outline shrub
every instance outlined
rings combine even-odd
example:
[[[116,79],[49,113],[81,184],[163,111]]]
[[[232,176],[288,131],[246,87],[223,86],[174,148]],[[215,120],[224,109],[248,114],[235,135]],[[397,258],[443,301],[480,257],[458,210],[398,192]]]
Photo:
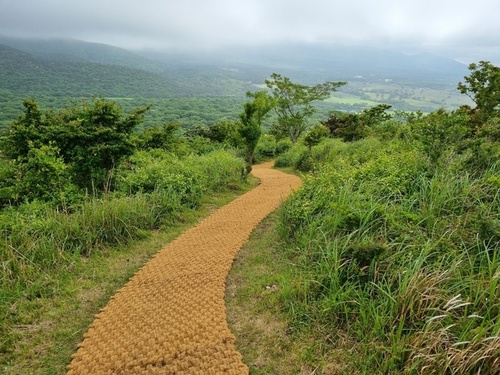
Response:
[[[298,161],[303,153],[308,151],[307,150],[306,146],[300,143],[296,143],[295,145],[282,154],[277,157],[275,164],[278,167],[293,167],[297,165]]]
[[[259,141],[255,150],[255,162],[259,162],[275,157],[277,152],[277,146],[276,139],[273,135],[265,134],[260,137]]]
[[[279,140],[276,144],[276,155],[280,155],[289,150],[293,145],[292,141],[289,139],[287,138]]]

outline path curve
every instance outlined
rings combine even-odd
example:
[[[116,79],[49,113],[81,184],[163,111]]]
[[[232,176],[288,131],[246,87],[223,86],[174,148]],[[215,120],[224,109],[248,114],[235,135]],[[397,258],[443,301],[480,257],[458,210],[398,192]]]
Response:
[[[298,177],[271,169],[271,163],[254,166],[252,173],[262,181],[257,187],[218,210],[184,233],[162,249],[118,291],[96,317],[74,355],[68,369],[68,375],[85,374],[169,374],[173,375],[194,374],[204,375],[215,374],[248,374],[248,369],[235,347],[235,339],[229,330],[226,320],[224,298],[226,278],[236,254],[248,239],[252,231],[263,219],[280,205],[283,199],[302,184]]]

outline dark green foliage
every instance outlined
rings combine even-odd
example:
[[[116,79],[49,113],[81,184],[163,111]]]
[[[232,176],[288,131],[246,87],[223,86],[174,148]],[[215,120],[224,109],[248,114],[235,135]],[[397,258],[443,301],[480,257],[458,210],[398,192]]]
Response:
[[[436,164],[445,151],[452,149],[456,150],[459,144],[466,136],[470,130],[469,125],[469,116],[462,111],[450,112],[441,109],[426,116],[423,116],[416,120],[410,123],[413,135],[419,143],[422,150],[429,158],[432,165]]]
[[[480,122],[484,121],[491,117],[500,115],[500,67],[495,66],[488,61],[481,61],[477,64],[472,62],[469,66],[470,75],[465,77],[465,83],[459,82],[458,89],[462,94],[466,94],[473,100],[476,105],[475,112],[475,121]]]
[[[239,133],[239,129],[241,125],[240,121],[225,119],[221,119],[216,122],[208,126],[195,126],[186,133],[186,136],[190,138],[201,137],[206,138],[213,142],[217,143],[226,144],[233,147],[238,147],[241,143],[241,139]]]
[[[180,124],[176,122],[168,122],[160,126],[157,125],[147,128],[138,135],[138,147],[143,150],[160,149],[167,151],[175,151],[180,141],[178,136],[178,132],[180,128]]]
[[[49,145],[43,145],[38,148],[31,148],[24,162],[17,163],[16,178],[17,182],[13,186],[13,192],[12,201],[32,201],[38,199],[44,201],[51,202],[60,207],[66,208],[80,200],[78,189],[71,181],[71,176],[67,166],[60,155],[60,151],[54,144],[50,143]]]
[[[244,103],[244,111],[240,114],[241,125],[238,130],[239,134],[241,138],[245,148],[246,160],[250,168],[250,170],[254,160],[254,152],[260,137],[262,133],[262,129],[260,124],[258,121],[258,110],[256,104],[251,102]]]
[[[340,138],[345,141],[348,142],[359,140],[365,137],[370,133],[370,129],[391,119],[392,116],[385,112],[392,107],[386,104],[381,104],[366,110],[365,110],[358,114],[354,113],[348,113],[336,112],[332,113],[328,119],[322,122],[323,125],[329,129],[332,136]]]
[[[303,152],[299,154],[298,158],[293,165],[295,169],[301,172],[308,172],[313,170],[314,168],[314,161],[309,150],[308,152]]]
[[[312,147],[317,145],[324,138],[329,136],[329,129],[327,128],[323,125],[317,125],[308,130],[304,137],[304,142],[309,149],[311,151]]]
[[[333,113],[327,120],[322,122],[322,126],[323,125],[328,128],[332,136],[333,137],[337,137],[347,142],[352,142],[364,138],[365,134],[365,131],[362,127],[363,124],[360,124],[358,120],[358,115],[354,114],[344,113]]]
[[[273,158],[277,155],[277,144],[276,139],[273,135],[269,134],[263,134],[260,138],[255,150],[255,162],[261,162]]]
[[[1,140],[1,147],[4,155],[11,159],[26,158],[29,152],[32,147],[39,147],[47,141],[44,136],[47,131],[46,129],[49,125],[49,117],[53,116],[51,113],[44,117],[36,101],[31,99],[27,99],[23,101],[24,109],[24,114],[17,119],[14,123],[7,128],[5,135]]]
[[[44,172],[44,182],[48,186],[59,186],[61,180],[69,180],[80,188],[93,192],[109,190],[112,177],[112,171],[124,158],[132,154],[135,148],[132,138],[133,131],[142,121],[147,108],[139,108],[124,116],[122,110],[116,103],[100,98],[94,98],[90,102],[84,101],[57,112],[49,111],[42,113],[35,100],[24,100],[25,112],[8,129],[2,140],[2,148],[6,157],[16,161],[24,184],[20,191],[31,190],[26,198],[33,199],[37,197],[47,199],[46,195],[41,193],[44,187],[34,188],[35,182],[27,183],[28,176],[39,168]]]
[[[104,190],[109,189],[110,173],[120,162],[123,158],[132,154],[134,150],[134,146],[131,136],[136,126],[142,122],[144,114],[149,108],[139,108],[127,115],[123,115],[121,107],[112,102],[101,99],[93,99],[91,103],[83,101],[81,107],[74,107],[59,113],[60,122],[54,132],[55,142],[59,145],[63,158],[70,166],[75,183],[82,188]]]
[[[280,155],[289,150],[293,145],[293,143],[288,139],[282,139],[276,142],[276,154],[279,155]]]
[[[494,117],[489,119],[479,127],[475,129],[475,135],[472,137],[468,137],[461,146],[467,152],[468,158],[466,162],[467,168],[471,173],[487,171],[494,166],[500,163],[500,117]]]

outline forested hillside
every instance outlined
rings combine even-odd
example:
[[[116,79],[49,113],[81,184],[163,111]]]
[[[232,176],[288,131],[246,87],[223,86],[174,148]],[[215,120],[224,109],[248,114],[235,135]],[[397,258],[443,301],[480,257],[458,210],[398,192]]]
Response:
[[[275,71],[280,71],[308,85],[327,80],[341,80],[350,82],[329,101],[323,104],[320,113],[325,116],[332,110],[355,112],[382,103],[389,103],[394,109],[430,112],[440,107],[453,108],[469,102],[456,91],[456,83],[466,72],[465,66],[457,62],[430,55],[411,56],[375,49],[360,49],[331,46],[314,48],[300,45],[288,45],[254,49],[218,51],[212,54],[163,54],[141,51],[142,55],[111,46],[72,40],[25,40],[0,37],[0,127],[5,127],[22,112],[22,102],[27,96],[38,100],[46,107],[59,108],[68,104],[70,100],[100,96],[114,99],[126,108],[153,103],[155,108],[146,117],[144,126],[151,126],[160,121],[179,121],[186,129],[201,124],[207,125],[222,117],[237,118],[246,90],[255,91],[265,78]]]
[[[100,95],[110,97],[143,97],[147,98],[172,97],[179,95],[179,89],[163,75],[118,65],[104,64],[82,61],[70,61],[48,60],[20,51],[4,45],[0,45],[0,79],[2,83],[2,89],[7,90],[14,94],[30,97],[35,97],[40,94],[55,97],[87,97]]]

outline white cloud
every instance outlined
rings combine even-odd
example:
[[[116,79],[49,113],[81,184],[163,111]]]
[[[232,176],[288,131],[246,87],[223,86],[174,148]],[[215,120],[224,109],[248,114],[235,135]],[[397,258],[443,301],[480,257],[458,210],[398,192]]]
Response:
[[[0,34],[25,36],[69,37],[133,48],[143,47],[208,48],[223,47],[229,45],[254,44],[287,41],[360,43],[418,50],[422,49],[444,51],[452,57],[454,53],[473,56],[480,52],[485,54],[499,57],[500,37],[500,23],[498,19],[500,4],[499,0],[477,0],[473,2],[462,0],[357,0],[343,1],[321,0],[203,0],[71,0],[0,0]]]

